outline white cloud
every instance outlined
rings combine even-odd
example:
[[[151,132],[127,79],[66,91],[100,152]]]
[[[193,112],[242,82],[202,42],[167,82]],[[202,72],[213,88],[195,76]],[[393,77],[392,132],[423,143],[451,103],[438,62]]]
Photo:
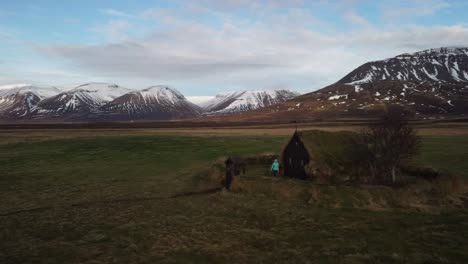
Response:
[[[91,31],[95,33],[104,35],[106,39],[107,39],[113,42],[116,41],[121,41],[126,39],[127,37],[127,32],[130,28],[130,24],[127,21],[123,20],[110,20],[107,24],[91,28]]]
[[[409,1],[398,2],[390,1],[389,5],[385,5],[385,8],[383,12],[383,16],[388,19],[409,18],[419,17],[424,16],[429,16],[433,15],[443,9],[448,8],[452,5],[446,1],[442,0],[407,0]]]
[[[171,83],[175,80],[210,84],[223,82],[235,82],[238,86],[261,87],[285,83],[291,86],[300,83],[301,87],[308,85],[310,90],[316,89],[336,81],[354,68],[367,61],[384,58],[407,52],[434,47],[460,45],[468,43],[468,28],[462,25],[429,27],[415,26],[402,27],[392,31],[382,31],[370,28],[348,32],[329,34],[320,33],[306,27],[300,27],[295,19],[281,20],[278,24],[252,23],[248,26],[230,21],[219,27],[171,17],[162,20],[163,26],[153,29],[149,35],[137,38],[125,36],[124,32],[129,29],[129,24],[113,21],[101,30],[111,37],[122,41],[110,44],[96,45],[50,45],[39,49],[46,54],[64,59],[90,72],[96,72],[109,78],[125,76]],[[353,15],[355,22],[364,26],[368,23]]]
[[[70,82],[78,81],[85,76],[90,76],[86,81],[97,80],[119,83],[133,88],[165,83],[174,85],[186,94],[198,95],[218,92],[222,89],[257,89],[280,86],[285,86],[304,92],[315,90],[336,81],[364,62],[390,57],[402,53],[443,46],[467,45],[468,41],[468,26],[463,24],[447,26],[398,25],[390,28],[377,27],[367,19],[354,1],[335,2],[323,1],[312,2],[312,5],[330,8],[348,24],[346,31],[337,29],[327,21],[322,21],[308,8],[304,8],[304,1],[284,1],[242,0],[234,1],[197,0],[193,1],[179,1],[177,7],[165,8],[150,8],[131,14],[112,9],[104,9],[99,11],[110,18],[106,23],[93,27],[91,31],[101,40],[100,44],[89,45],[79,44],[45,44],[33,48],[50,61],[59,61],[66,65],[63,70]],[[444,1],[430,0],[434,6],[421,13],[430,14],[444,8]],[[409,11],[387,11],[386,17],[398,17]],[[408,6],[401,7],[406,10],[422,5],[422,1],[412,0]],[[58,73],[43,73],[44,77],[59,79]],[[211,18],[215,21],[201,22],[201,16]],[[392,2],[387,5],[396,8],[401,6]],[[236,16],[238,10],[249,15]],[[194,91],[194,87],[205,92]]]
[[[214,96],[186,96],[187,100],[197,105],[202,106],[204,102],[205,103],[214,98]]]
[[[101,12],[101,13],[107,15],[121,18],[125,18],[129,19],[136,18],[136,16],[134,15],[129,14],[125,12],[120,11],[113,9],[102,9],[98,11]]]
[[[349,10],[344,13],[344,18],[351,23],[360,27],[364,27],[369,28],[371,27],[371,23],[366,19],[363,17],[359,15],[353,10]]]
[[[442,47],[443,46],[466,46],[468,42],[468,27],[463,25],[441,26],[434,26],[428,27],[415,25],[411,25],[388,31],[371,31],[356,37],[349,36],[349,42],[359,43],[364,46],[366,45],[372,47],[375,49],[380,47],[388,49],[393,52],[403,51],[406,52],[417,51],[422,49]]]

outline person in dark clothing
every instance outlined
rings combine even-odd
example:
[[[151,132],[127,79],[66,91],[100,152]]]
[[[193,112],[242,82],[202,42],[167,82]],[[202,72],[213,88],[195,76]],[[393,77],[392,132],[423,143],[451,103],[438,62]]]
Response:
[[[233,174],[233,176],[238,176],[241,174],[245,174],[246,172],[246,161],[243,159],[239,157],[229,157],[228,160],[230,160],[232,162],[233,170],[232,168]]]
[[[224,188],[227,190],[229,190],[231,185],[234,172],[234,163],[231,158],[228,158],[225,162],[226,169],[225,173]]]

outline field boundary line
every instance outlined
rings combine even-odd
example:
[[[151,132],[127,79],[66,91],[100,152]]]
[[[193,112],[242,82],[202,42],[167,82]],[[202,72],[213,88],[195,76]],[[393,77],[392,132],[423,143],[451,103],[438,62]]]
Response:
[[[125,198],[104,200],[88,201],[74,203],[67,205],[54,207],[52,206],[48,206],[26,209],[22,209],[8,212],[4,213],[0,213],[0,217],[4,217],[14,215],[25,213],[30,213],[46,211],[54,209],[72,208],[83,207],[98,205],[103,205],[119,203],[133,203],[146,201],[172,199],[182,197],[198,195],[209,194],[218,192],[222,191],[223,187],[216,187],[202,190],[194,191],[188,191],[174,194],[169,196],[153,197],[141,197]]]

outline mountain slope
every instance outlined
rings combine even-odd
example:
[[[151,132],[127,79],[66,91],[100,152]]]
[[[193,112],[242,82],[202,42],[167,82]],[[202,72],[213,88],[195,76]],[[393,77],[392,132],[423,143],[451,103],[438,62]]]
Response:
[[[334,84],[300,98],[306,101],[321,101],[319,111],[330,111],[340,115],[365,116],[378,114],[388,105],[398,105],[414,115],[432,115],[461,114],[468,113],[468,48],[440,48],[426,50],[410,54],[404,54],[389,59],[367,63],[359,67]]]
[[[99,108],[99,112],[93,115],[92,119],[107,120],[137,120],[141,119],[150,120],[157,120],[178,119],[198,117],[200,115],[201,109],[197,106],[187,101],[185,97],[180,92],[173,88],[166,86],[153,86],[140,91],[134,91],[121,96]]]
[[[44,98],[58,94],[60,91],[57,87],[40,86],[24,84],[19,85],[14,85],[0,86],[0,115],[9,118],[18,118],[26,116],[30,114],[33,110],[36,105]]]
[[[334,84],[310,93],[299,96],[283,103],[254,111],[243,116],[243,120],[305,120],[325,118],[330,119],[349,117],[355,118],[380,116],[389,105],[398,105],[410,114],[417,118],[431,118],[444,117],[448,115],[468,115],[468,48],[440,48],[427,50],[410,54],[404,54],[388,59],[366,63],[351,72]],[[238,119],[234,115],[232,119]]]
[[[118,97],[134,90],[121,87],[115,84],[101,83],[86,83],[88,84],[81,85],[71,90],[45,99],[38,103],[37,106],[34,110],[34,118],[56,117],[61,118],[72,118],[83,119],[86,115]]]
[[[299,95],[298,93],[288,90],[258,90],[254,91],[237,91],[218,94],[215,98],[205,103],[203,107],[207,115],[219,115],[249,111],[264,107],[270,106],[282,102],[284,102]]]
[[[403,54],[389,59],[367,63],[359,67],[341,79],[336,83],[343,84],[360,84],[386,80],[415,81],[422,81],[448,83],[468,82],[468,48],[441,48],[427,50],[410,54]]]
[[[409,113],[414,115],[437,116],[451,114],[463,114],[468,113],[468,84],[461,83],[404,81],[393,81],[383,80],[357,85],[335,84],[315,92],[297,98],[297,103],[302,103],[310,108],[317,114],[321,114],[327,116],[345,116],[362,117],[379,115],[388,105],[397,105],[404,109]]]

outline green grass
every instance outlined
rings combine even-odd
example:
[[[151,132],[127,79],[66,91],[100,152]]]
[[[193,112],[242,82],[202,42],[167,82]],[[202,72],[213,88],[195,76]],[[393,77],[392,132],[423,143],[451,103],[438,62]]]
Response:
[[[444,210],[438,214],[401,210],[376,211],[350,207],[346,202],[340,206],[332,206],[311,202],[307,194],[291,199],[273,193],[276,184],[307,189],[309,183],[277,179],[273,181],[261,176],[263,168],[251,169],[243,182],[254,184],[255,189],[173,198],[162,198],[198,187],[205,179],[198,173],[221,156],[250,154],[280,151],[288,139],[283,137],[210,137],[113,135],[105,137],[88,137],[40,140],[0,144],[0,214],[38,207],[51,207],[47,210],[26,212],[0,217],[0,263],[286,263],[425,263],[466,263],[468,259],[468,213],[464,210]],[[447,169],[466,177],[468,168],[462,161],[467,160],[468,139],[454,136],[424,138],[423,152],[416,161],[423,165]],[[101,204],[82,204],[88,202],[136,197],[163,197],[159,199]],[[338,191],[344,201],[353,196],[351,191]],[[77,203],[81,206],[70,206]]]
[[[258,152],[278,151],[283,144],[284,138],[259,138],[177,137],[163,136],[151,137],[145,136],[137,137],[125,136],[123,137],[105,137],[70,139],[0,145],[0,158],[3,173],[0,179],[0,196],[5,203],[0,204],[1,209],[20,207],[33,207],[68,202],[75,202],[108,198],[125,197],[129,195],[169,195],[179,190],[195,171],[205,167],[212,161],[222,155],[241,155]]]
[[[417,163],[421,165],[438,169],[443,169],[455,174],[462,176],[466,180],[468,180],[468,137],[464,136],[426,136],[424,138],[420,153],[415,159]]]

